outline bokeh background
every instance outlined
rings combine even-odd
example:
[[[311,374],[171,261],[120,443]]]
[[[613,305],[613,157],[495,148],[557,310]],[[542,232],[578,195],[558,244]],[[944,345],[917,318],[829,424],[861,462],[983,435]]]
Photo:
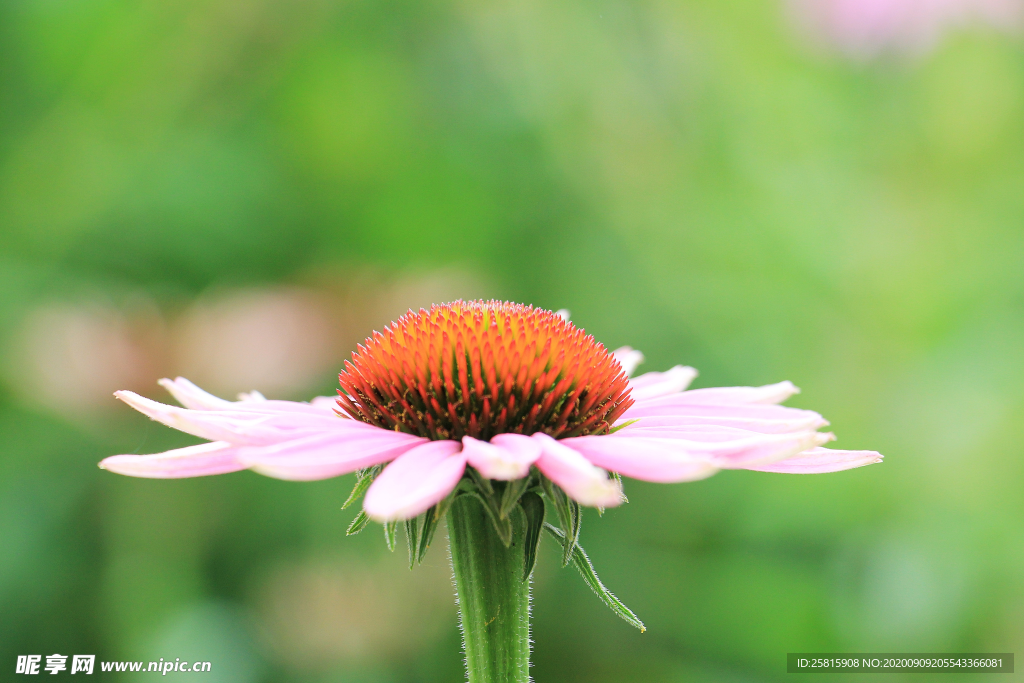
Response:
[[[645,635],[614,618],[546,543],[535,579],[535,677],[539,682],[781,681],[789,651],[1024,651],[1024,48],[1019,0],[295,0],[30,0],[0,4],[0,658],[6,681],[17,654],[94,653],[100,660],[211,659],[211,683],[384,683],[463,680],[445,543],[436,543],[424,567],[408,571],[404,550],[388,553],[378,526],[346,539],[352,510],[340,511],[352,478],[297,484],[241,473],[200,480],[150,481],[120,477],[95,468],[106,454],[156,452],[191,441],[148,420],[111,398],[119,387],[162,398],[155,379],[181,374],[226,397],[256,388],[271,397],[301,399],[332,392],[340,364],[357,342],[410,307],[457,298],[496,297],[563,309],[611,349],[627,343],[646,352],[648,371],[686,362],[702,370],[696,386],[760,384],[790,379],[804,389],[790,404],[824,412],[844,447],[880,450],[885,464],[821,477],[725,472],[703,482],[668,487],[627,481],[628,506],[586,518],[581,537],[604,581],[648,623]]]

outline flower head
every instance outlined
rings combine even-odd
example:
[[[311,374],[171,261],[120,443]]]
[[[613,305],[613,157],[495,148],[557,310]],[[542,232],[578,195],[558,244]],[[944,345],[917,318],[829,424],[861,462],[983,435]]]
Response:
[[[465,436],[486,440],[496,435],[545,433],[555,438],[606,433],[631,403],[627,377],[616,358],[592,337],[554,312],[506,302],[458,302],[407,313],[382,333],[375,333],[356,353],[340,375],[339,405],[348,416],[369,424],[439,440],[459,439]]]
[[[286,480],[317,480],[358,471],[366,515],[383,522],[415,518],[463,491],[477,494],[491,506],[496,526],[523,494],[534,488],[573,504],[609,507],[623,502],[619,475],[658,483],[700,480],[724,468],[796,473],[834,472],[881,461],[874,451],[844,451],[821,448],[834,435],[817,431],[828,423],[818,413],[777,405],[798,391],[789,381],[767,386],[686,390],[697,371],[682,366],[629,379],[643,355],[627,347],[610,352],[560,314],[508,302],[458,302],[409,313],[362,344],[342,371],[338,398],[320,397],[309,403],[268,400],[255,391],[233,402],[214,397],[182,378],[160,382],[183,407],[168,406],[122,390],[116,396],[153,419],[211,442],[153,455],[119,455],[105,459],[100,467],[131,476],[166,478],[201,476],[248,469]]]

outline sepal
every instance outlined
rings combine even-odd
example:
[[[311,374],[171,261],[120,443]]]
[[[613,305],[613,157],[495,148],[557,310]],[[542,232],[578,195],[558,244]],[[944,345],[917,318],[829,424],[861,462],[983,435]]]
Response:
[[[510,517],[501,518],[494,497],[482,495],[480,492],[473,492],[466,494],[473,496],[479,500],[493,525],[497,534],[505,547],[510,547],[512,539],[512,525]]]
[[[392,522],[387,522],[383,525],[386,544],[390,551],[394,552],[396,544],[396,534],[397,522],[391,521]]]
[[[544,476],[542,483],[545,494],[553,503],[555,507],[563,536],[569,542],[563,544],[563,550],[562,567],[567,566],[572,559],[573,551],[578,540],[581,525],[580,510],[578,503],[567,496],[563,490]]]
[[[624,492],[623,482],[621,474],[617,472],[610,472],[609,474],[612,479],[616,481],[619,485],[621,495],[622,503],[629,503],[628,498]]]
[[[621,618],[645,633],[646,628],[641,620],[613,594],[605,587],[598,577],[584,550],[576,543],[573,547],[572,559],[573,563],[587,584],[601,600]],[[545,523],[544,528],[562,544],[563,548],[568,546],[565,535],[557,528],[550,524]]]
[[[441,518],[439,514],[439,507],[436,505],[423,514],[420,526],[419,541],[417,546],[416,561],[417,564],[422,563],[433,537],[434,533]]]
[[[536,564],[538,548],[544,524],[545,506],[543,498],[535,493],[527,492],[521,498],[519,502],[526,519],[526,526],[524,543],[525,547],[525,556],[523,582],[528,580]]]
[[[420,520],[422,516],[415,517],[405,520],[404,525],[408,549],[409,565],[411,571],[415,566],[419,556],[420,534],[421,529]]]
[[[503,492],[499,509],[499,516],[503,518],[507,517],[519,501],[522,496],[531,486],[533,479],[532,474],[515,480],[507,481]]]
[[[357,480],[351,492],[341,507],[341,509],[346,509],[362,496],[380,473],[383,469],[384,465],[378,465],[368,468],[356,471]]]
[[[479,491],[483,494],[490,496],[494,496],[494,489],[491,480],[484,477],[472,466],[467,466],[465,472],[476,486]]]
[[[346,531],[346,536],[352,536],[357,534],[363,530],[369,523],[371,521],[368,515],[362,509],[359,512],[349,525]]]

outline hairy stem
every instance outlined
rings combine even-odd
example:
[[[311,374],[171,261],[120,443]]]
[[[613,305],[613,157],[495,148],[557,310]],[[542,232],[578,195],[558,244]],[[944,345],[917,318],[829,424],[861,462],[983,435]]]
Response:
[[[447,516],[453,573],[457,595],[469,683],[528,683],[530,647],[530,580],[524,580],[526,527],[525,515],[517,505],[510,513],[513,531],[510,547],[504,545],[482,505],[474,496],[464,495],[455,499]]]

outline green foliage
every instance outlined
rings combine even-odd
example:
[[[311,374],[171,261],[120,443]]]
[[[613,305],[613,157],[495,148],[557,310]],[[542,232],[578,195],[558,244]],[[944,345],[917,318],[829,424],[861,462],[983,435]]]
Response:
[[[567,496],[562,489],[555,485],[545,477],[542,480],[542,487],[547,497],[554,505],[565,541],[563,547],[562,567],[567,566],[572,559],[575,547],[578,540],[581,522],[580,508],[578,504]]]
[[[544,523],[545,511],[545,505],[543,499],[535,493],[529,492],[524,494],[520,502],[526,521],[526,529],[523,543],[525,547],[525,557],[523,575],[523,582],[528,581],[536,565],[537,553]]]
[[[346,535],[349,536],[356,535],[366,527],[371,521],[368,515],[362,510],[360,510],[350,524],[346,530]]]
[[[409,565],[410,570],[414,568],[419,558],[419,551],[421,538],[420,534],[421,528],[419,517],[414,517],[405,521],[404,525],[408,549]]]
[[[396,545],[396,538],[397,522],[391,521],[393,522],[387,522],[383,524],[385,542],[388,550],[394,552]]]
[[[341,509],[345,509],[355,502],[360,499],[379,474],[383,469],[382,464],[368,469],[357,471],[356,476],[357,480],[351,492],[341,507]]]
[[[374,533],[345,538],[369,520],[337,510],[355,484],[354,505],[367,481],[282,482],[247,473],[159,483],[121,478],[94,467],[104,454],[156,452],[196,442],[128,412],[109,393],[131,387],[163,400],[154,379],[191,371],[172,343],[218,291],[308,288],[329,299],[337,355],[310,384],[277,393],[249,383],[224,389],[298,400],[335,391],[334,375],[355,344],[396,315],[437,297],[494,296],[573,311],[573,319],[609,348],[632,344],[648,357],[640,372],[685,363],[701,370],[697,387],[793,380],[804,392],[789,403],[824,413],[844,448],[875,448],[888,456],[884,465],[814,478],[731,471],[685,486],[626,482],[631,502],[589,519],[586,543],[611,585],[625,585],[655,638],[643,638],[614,621],[546,552],[536,563],[534,678],[570,682],[771,680],[786,651],[967,651],[1019,643],[1024,575],[1018,540],[1023,537],[1024,343],[1024,230],[1024,57],[1017,36],[960,28],[919,56],[852,62],[815,48],[787,23],[786,2],[532,3],[154,2],[0,3],[0,595],[0,662],[31,652],[95,652],[99,658],[139,658],[196,605],[215,604],[258,616],[268,681],[451,681],[461,673],[445,666],[456,649],[442,531],[419,519],[421,569],[410,575]],[[339,603],[359,617],[350,631],[323,627],[316,619]],[[544,490],[552,522],[572,531],[571,513]],[[243,360],[252,339],[242,329],[225,359]],[[496,488],[492,520],[519,515]],[[109,327],[90,327],[96,308],[117,313]],[[528,489],[519,499],[524,515],[540,509]],[[31,334],[55,318],[65,321],[38,341]],[[235,638],[224,651],[258,651]]]
[[[584,550],[578,543],[568,539],[563,531],[545,522],[544,528],[559,541],[563,548],[571,548],[571,560],[588,586],[616,615],[637,628],[642,632],[647,631],[642,621],[602,584]]]
[[[438,525],[443,520],[444,512],[440,511],[438,506],[433,506],[423,515],[421,523],[420,536],[416,558],[417,564],[422,562],[431,543]]]

